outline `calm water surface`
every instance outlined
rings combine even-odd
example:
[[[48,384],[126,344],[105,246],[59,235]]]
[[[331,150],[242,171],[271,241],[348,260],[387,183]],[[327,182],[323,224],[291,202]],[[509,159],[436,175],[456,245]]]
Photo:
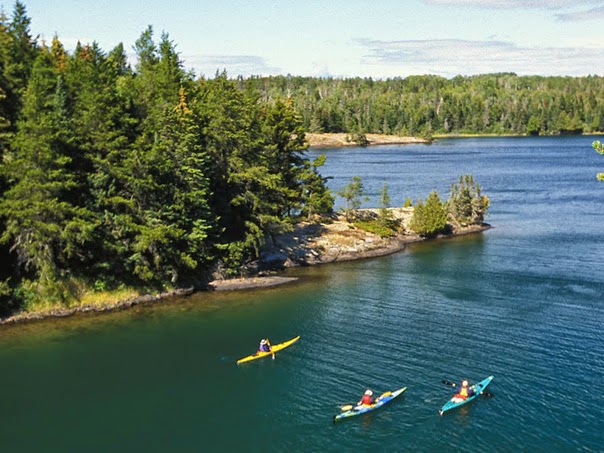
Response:
[[[425,198],[433,188],[446,198],[450,182],[463,173],[472,173],[493,203],[488,221],[496,227],[481,235],[413,245],[404,252],[384,258],[298,270],[299,282],[286,287],[233,294],[205,294],[99,317],[84,317],[0,329],[0,451],[349,451],[356,448],[362,451],[604,451],[604,272],[603,214],[604,184],[595,180],[596,171],[604,169],[604,160],[591,150],[589,137],[564,138],[508,138],[443,140],[430,146],[388,146],[329,150],[324,174],[334,176],[330,183],[336,191],[354,175],[361,175],[371,198],[367,205],[377,205],[382,184],[388,183],[394,205],[400,205],[408,196]],[[379,411],[334,425],[331,420],[339,405],[356,401],[367,387],[379,392],[407,385],[405,395]],[[440,380],[481,379],[493,373],[492,398],[482,398],[441,418],[437,411],[453,393]],[[236,359],[254,351],[260,337],[268,335],[274,343],[302,334],[301,341],[271,360],[235,366]]]

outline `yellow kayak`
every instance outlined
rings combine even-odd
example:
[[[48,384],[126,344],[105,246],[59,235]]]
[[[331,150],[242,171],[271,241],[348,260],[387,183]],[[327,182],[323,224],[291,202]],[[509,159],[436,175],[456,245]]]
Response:
[[[239,364],[247,362],[266,357],[267,356],[272,356],[272,353],[277,352],[284,349],[288,347],[297,341],[301,337],[298,336],[294,338],[280,344],[272,345],[272,352],[257,352],[254,354],[243,358],[238,360],[236,364]]]

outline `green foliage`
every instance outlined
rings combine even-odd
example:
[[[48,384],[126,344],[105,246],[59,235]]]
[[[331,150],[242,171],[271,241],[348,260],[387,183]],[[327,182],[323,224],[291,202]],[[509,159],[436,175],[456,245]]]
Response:
[[[313,215],[327,215],[332,213],[335,200],[327,186],[328,178],[320,176],[318,169],[324,165],[326,159],[326,155],[320,155],[311,163],[307,163],[301,175],[302,187],[302,199],[303,203],[302,214],[307,216],[309,221]]]
[[[77,202],[80,188],[72,170],[73,160],[73,134],[66,114],[65,97],[61,80],[54,72],[50,54],[44,49],[37,58],[25,98],[23,112],[24,120],[19,123],[19,130],[13,144],[13,151],[8,155],[4,170],[10,186],[0,203],[0,209],[6,218],[6,228],[1,238],[2,242],[10,242],[24,267],[36,273],[45,291],[58,294],[60,284],[56,279],[69,264],[79,261],[92,234],[95,225],[92,213]]]
[[[592,147],[599,153],[604,155],[604,145],[599,141],[595,141],[592,143]],[[601,181],[604,181],[604,173],[598,173],[597,175],[597,179]]]
[[[358,220],[353,222],[353,225],[362,230],[378,235],[383,238],[394,237],[397,233],[397,224],[391,221],[389,222],[384,222],[379,219],[372,220]]]
[[[568,130],[604,131],[604,76],[572,77],[519,76],[505,73],[470,76],[460,76],[453,79],[430,75],[378,80],[363,78],[338,79],[283,76],[249,78],[245,83],[263,92],[265,100],[273,100],[290,96],[303,118],[304,127],[313,132],[378,133],[421,136],[429,138],[434,134],[480,133],[485,134],[523,134],[527,133],[558,134],[561,129]]]
[[[365,134],[363,133],[351,133],[353,134],[348,134],[346,138],[348,142],[351,142],[363,147],[368,146],[370,143]]]
[[[32,37],[30,30],[31,19],[27,15],[26,6],[20,1],[16,1],[10,22],[3,21],[0,32],[3,36],[0,40],[0,56],[3,60],[2,64],[5,94],[7,97],[6,102],[9,107],[8,112],[8,120],[15,127],[23,104],[23,99],[31,71],[37,55],[37,46],[36,39]]]
[[[96,43],[77,45],[73,53],[67,52],[56,35],[50,47],[38,46],[29,34],[29,21],[19,1],[12,22],[0,15],[0,259],[0,313],[21,307],[72,303],[87,287],[100,292],[125,286],[132,288],[162,288],[194,284],[204,281],[214,269],[224,269],[230,276],[240,272],[243,265],[254,259],[267,238],[291,229],[294,216],[331,213],[334,200],[318,170],[326,161],[323,155],[311,163],[307,158],[302,119],[290,101],[278,101],[268,105],[259,103],[259,93],[247,86],[242,89],[224,73],[211,80],[196,80],[184,71],[175,46],[165,32],[157,44],[150,26],[136,42],[137,63],[134,70],[129,66],[122,44],[105,54]]]
[[[474,182],[472,175],[467,174],[460,177],[458,184],[452,184],[450,196],[447,202],[449,212],[455,221],[462,226],[480,223],[484,221],[490,202],[487,196],[482,194],[479,185]]]
[[[380,198],[380,207],[378,213],[378,219],[381,223],[385,225],[392,221],[392,215],[388,208],[390,207],[391,199],[389,193],[388,185],[384,184],[381,191]]]
[[[351,220],[354,212],[359,209],[362,203],[368,199],[364,195],[365,193],[361,177],[357,176],[353,176],[350,183],[337,192],[338,195],[345,199],[346,204],[343,211],[348,222]]]
[[[542,127],[542,123],[541,119],[537,116],[533,114],[529,119],[528,123],[527,124],[527,133],[530,135],[539,135],[541,132]]]
[[[405,201],[403,205],[403,207],[407,208],[408,207],[412,207],[413,205],[413,203],[411,197],[408,197]]]
[[[434,191],[429,194],[425,204],[420,199],[416,204],[410,226],[410,228],[418,234],[426,237],[430,237],[446,231],[447,223],[447,212],[446,207],[441,201],[438,192]]]

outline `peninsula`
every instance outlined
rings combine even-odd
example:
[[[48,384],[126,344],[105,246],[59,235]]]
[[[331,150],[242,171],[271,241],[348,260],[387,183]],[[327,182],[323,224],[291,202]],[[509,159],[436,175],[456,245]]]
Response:
[[[148,294],[129,293],[120,298],[106,299],[102,301],[94,300],[94,296],[81,298],[81,302],[68,307],[56,306],[21,312],[1,320],[0,325],[4,325],[39,320],[47,318],[72,316],[81,313],[100,313],[126,309],[137,305],[162,301],[171,297],[187,295],[197,291],[209,290],[224,291],[267,287],[285,284],[297,280],[296,278],[279,275],[281,270],[294,267],[316,265],[379,257],[402,251],[407,244],[427,240],[410,229],[414,207],[388,208],[389,215],[400,224],[399,231],[394,236],[386,237],[361,229],[352,222],[347,221],[344,215],[335,214],[326,222],[318,222],[304,221],[296,224],[292,232],[279,235],[262,249],[258,260],[249,264],[243,272],[246,276],[237,278],[219,278],[197,287],[182,288]],[[483,223],[465,226],[449,222],[447,226],[448,233],[435,236],[431,239],[439,239],[482,232],[490,228],[489,224]],[[375,218],[378,214],[379,209],[363,209],[358,212],[364,218]]]

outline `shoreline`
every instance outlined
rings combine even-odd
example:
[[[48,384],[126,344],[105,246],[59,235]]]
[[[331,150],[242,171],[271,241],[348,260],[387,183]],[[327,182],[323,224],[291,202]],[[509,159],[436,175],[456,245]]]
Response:
[[[468,134],[461,133],[457,134],[434,134],[432,139],[427,139],[409,136],[403,136],[384,134],[364,134],[369,142],[367,146],[389,145],[424,144],[432,144],[436,139],[455,138],[468,138],[519,137],[532,137],[528,134],[514,134],[510,133],[500,134],[485,133],[479,134]],[[306,140],[310,148],[316,149],[325,148],[335,148],[361,146],[349,139],[352,134],[348,133],[306,133]],[[604,135],[604,132],[591,132],[587,133],[577,134],[584,136],[599,136]],[[567,135],[557,134],[539,135],[533,137],[562,137]]]
[[[351,133],[305,133],[306,140],[310,148],[323,148],[350,147],[359,146],[359,144],[350,140]],[[417,137],[367,133],[369,134],[364,134],[368,141],[367,146],[403,144],[429,144],[434,141]]]
[[[277,286],[297,281],[299,278],[273,275],[288,268],[319,265],[387,256],[404,250],[407,244],[445,239],[482,232],[492,228],[490,224],[473,225],[459,229],[452,228],[451,234],[437,236],[433,238],[424,238],[414,233],[401,233],[387,239],[362,230],[337,217],[331,224],[302,222],[297,225],[293,232],[279,236],[274,244],[264,248],[249,277],[212,280],[204,287],[179,288],[154,294],[147,294],[101,304],[84,304],[71,307],[56,307],[30,311],[22,311],[6,318],[0,319],[0,326],[11,325],[74,316],[80,314],[97,314],[125,310],[138,305],[160,302],[175,296],[186,296],[203,291],[236,291]],[[390,208],[403,223],[409,220],[413,208]]]

